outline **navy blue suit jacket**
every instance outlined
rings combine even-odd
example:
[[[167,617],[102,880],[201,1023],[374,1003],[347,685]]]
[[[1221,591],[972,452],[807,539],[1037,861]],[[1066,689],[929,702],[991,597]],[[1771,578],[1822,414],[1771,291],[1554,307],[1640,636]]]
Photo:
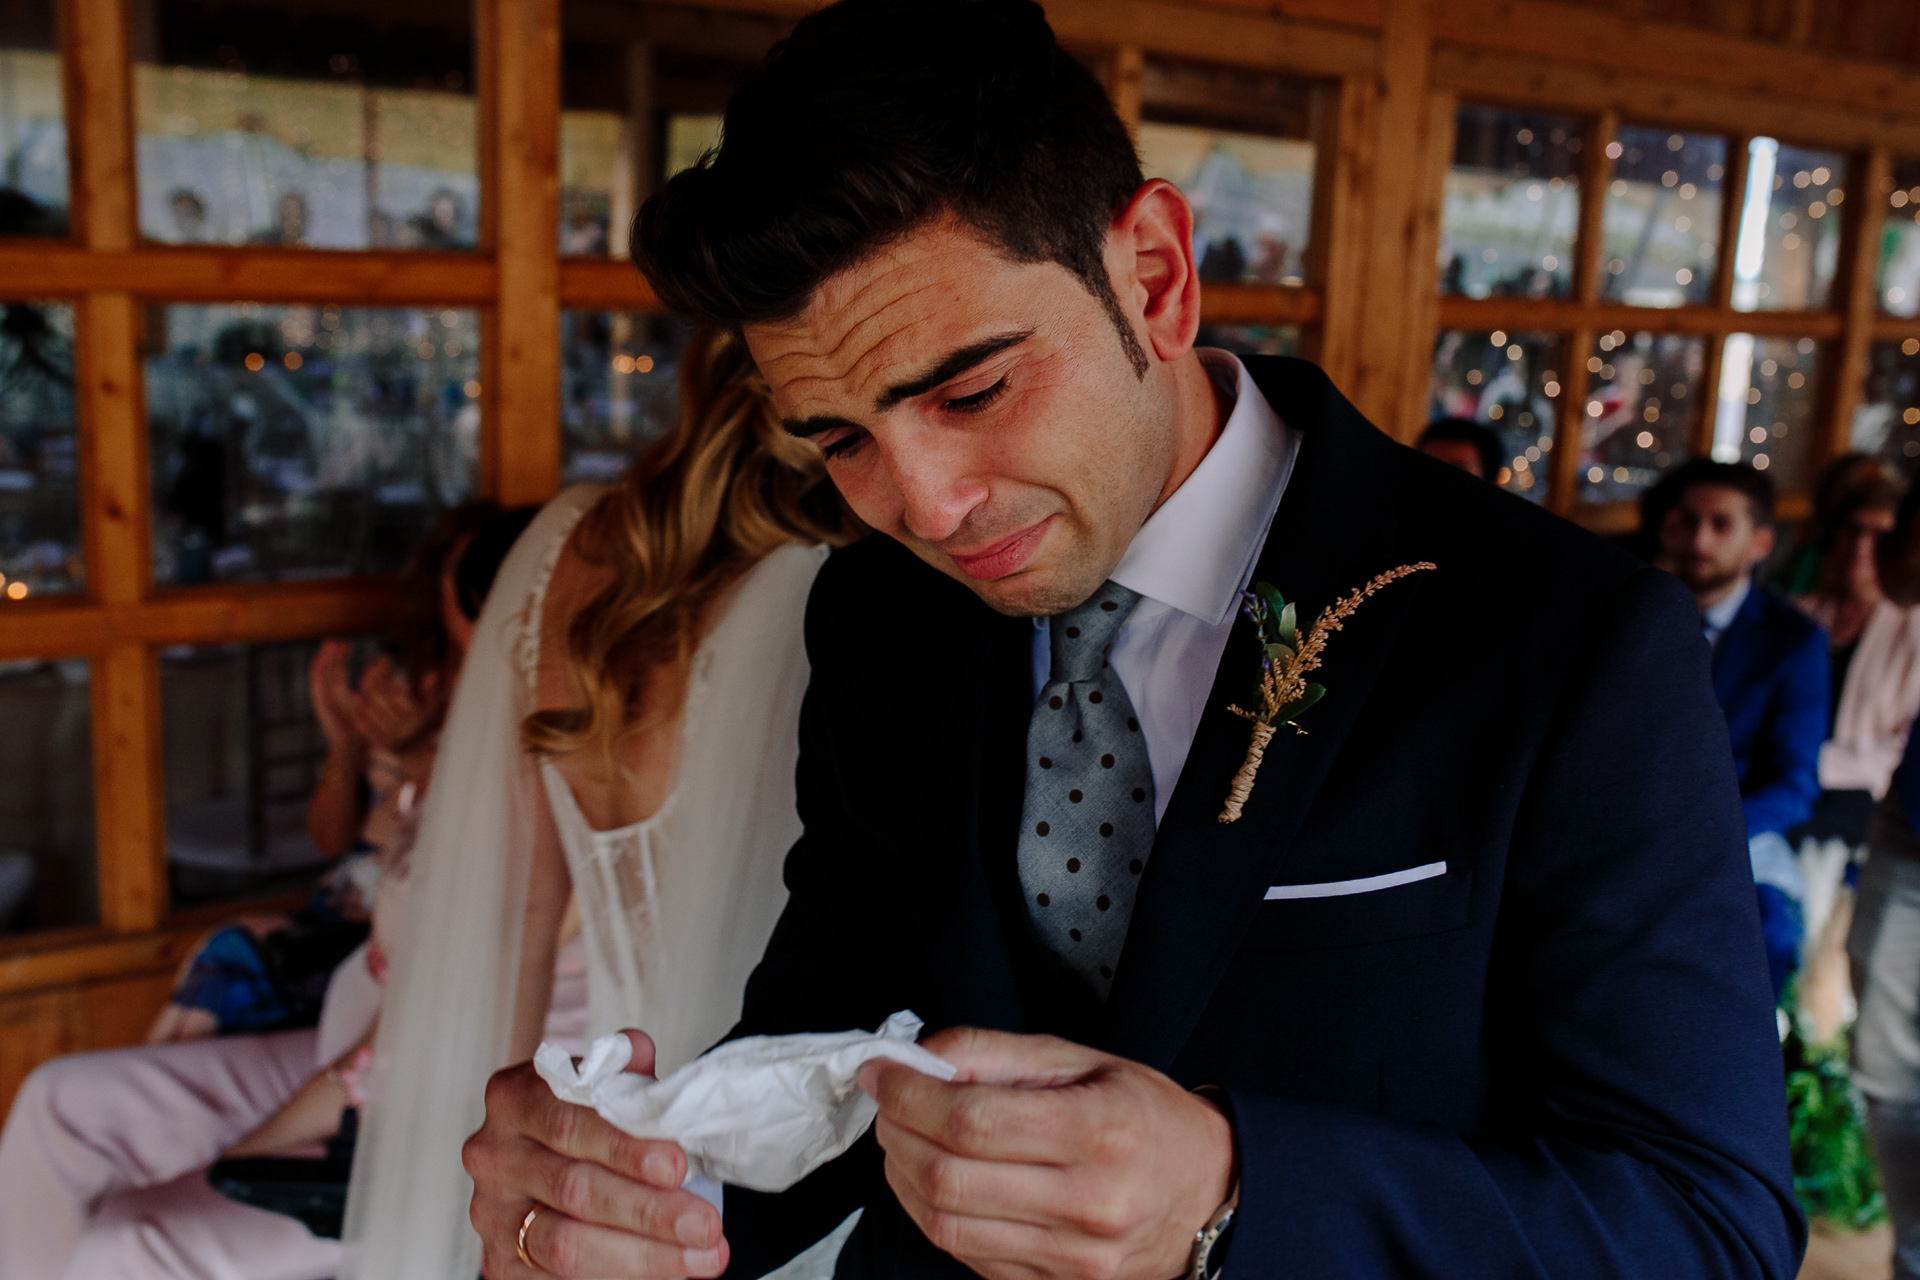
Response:
[[[870,1027],[906,1007],[930,1023],[1059,1034],[1229,1093],[1243,1185],[1227,1274],[1245,1277],[1793,1277],[1805,1236],[1791,1190],[1780,1060],[1732,763],[1692,599],[1678,583],[1567,523],[1380,435],[1308,363],[1249,358],[1255,381],[1304,442],[1255,574],[1300,602],[1303,619],[1386,568],[1427,558],[1439,565],[1372,598],[1329,644],[1306,734],[1277,734],[1241,821],[1216,821],[1250,734],[1227,706],[1251,696],[1258,644],[1244,619],[1232,633],[1183,773],[1161,824],[1108,1002],[1067,985],[1032,937],[1015,864],[1031,700],[1031,623],[1000,616],[890,540],[875,536],[832,557],[816,582],[805,625],[813,673],[801,720],[798,802],[805,829],[785,868],[791,899],[746,993],[740,1034]],[[726,1191],[733,1276],[757,1276],[865,1207],[838,1268],[844,1280],[969,1275],[923,1237],[890,1193],[872,1137],[783,1195]],[[1355,896],[1263,900],[1268,886],[1362,879],[1445,860],[1446,874]]]
[[[1715,646],[1712,663],[1714,692],[1726,717],[1749,836],[1769,831],[1784,833],[1806,822],[1819,795],[1818,756],[1830,728],[1830,668],[1825,633],[1803,614],[1756,584]]]

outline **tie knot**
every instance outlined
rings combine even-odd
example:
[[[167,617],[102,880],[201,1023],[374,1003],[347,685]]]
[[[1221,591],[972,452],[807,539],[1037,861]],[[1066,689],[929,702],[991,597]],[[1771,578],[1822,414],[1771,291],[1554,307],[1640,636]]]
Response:
[[[1073,609],[1050,619],[1051,682],[1091,680],[1102,668],[1111,644],[1141,598],[1139,593],[1108,580],[1087,600]]]

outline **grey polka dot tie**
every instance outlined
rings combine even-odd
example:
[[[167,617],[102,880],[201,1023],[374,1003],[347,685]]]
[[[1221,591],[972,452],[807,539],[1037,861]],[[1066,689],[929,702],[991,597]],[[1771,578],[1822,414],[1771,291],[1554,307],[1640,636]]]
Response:
[[[1088,981],[1103,1000],[1109,990],[1136,898],[1136,889],[1155,836],[1153,785],[1145,741],[1125,688],[1107,661],[1108,651],[1141,596],[1109,581],[1085,603],[1050,620],[1051,673],[1030,720],[1026,787],[1017,868],[1038,936],[1067,967]]]

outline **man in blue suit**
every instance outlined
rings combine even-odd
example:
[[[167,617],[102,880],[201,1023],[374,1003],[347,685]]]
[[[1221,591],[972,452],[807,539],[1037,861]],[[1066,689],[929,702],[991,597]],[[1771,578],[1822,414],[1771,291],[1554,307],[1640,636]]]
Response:
[[[815,441],[839,493],[876,533],[829,560],[812,589],[788,905],[747,990],[737,1035],[846,1030],[913,1008],[959,1076],[949,1083],[888,1063],[862,1077],[880,1112],[873,1134],[784,1192],[726,1187],[723,1214],[679,1187],[685,1156],[560,1103],[525,1066],[497,1074],[467,1160],[490,1278],[760,1276],[862,1211],[837,1265],[838,1280],[1149,1280],[1278,1277],[1793,1277],[1803,1239],[1786,1150],[1784,1090],[1735,776],[1694,601],[1679,583],[1558,518],[1387,438],[1307,362],[1195,349],[1201,316],[1193,209],[1168,182],[1147,180],[1109,100],[1026,0],[846,0],[807,16],[729,104],[720,150],[657,192],[639,218],[634,253],[666,306],[742,329],[786,431]],[[1291,692],[1261,687],[1266,663],[1296,664],[1319,661]],[[1427,563],[1362,600],[1356,590]]]
[[[1817,757],[1829,731],[1830,673],[1825,634],[1804,615],[1753,581],[1754,570],[1774,549],[1772,481],[1752,467],[1701,459],[1685,463],[1661,480],[1658,531],[1662,562],[1693,591],[1712,653],[1714,691],[1726,717],[1741,793],[1775,997],[1796,964],[1801,934],[1799,903],[1805,887],[1786,834],[1807,821],[1819,792]]]

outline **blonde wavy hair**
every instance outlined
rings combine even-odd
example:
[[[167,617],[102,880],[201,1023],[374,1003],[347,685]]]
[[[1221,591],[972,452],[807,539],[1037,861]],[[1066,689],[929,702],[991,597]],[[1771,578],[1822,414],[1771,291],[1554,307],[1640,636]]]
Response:
[[[574,546],[584,562],[614,571],[612,580],[569,622],[565,656],[580,707],[536,712],[522,723],[522,744],[529,752],[562,757],[593,748],[611,766],[615,748],[626,732],[676,715],[679,705],[642,705],[649,676],[667,664],[686,669],[714,602],[760,560],[787,543],[844,545],[866,532],[828,481],[818,448],[785,432],[742,339],[729,331],[704,327],[690,339],[680,367],[678,422],[637,458],[619,484],[583,517]]]

